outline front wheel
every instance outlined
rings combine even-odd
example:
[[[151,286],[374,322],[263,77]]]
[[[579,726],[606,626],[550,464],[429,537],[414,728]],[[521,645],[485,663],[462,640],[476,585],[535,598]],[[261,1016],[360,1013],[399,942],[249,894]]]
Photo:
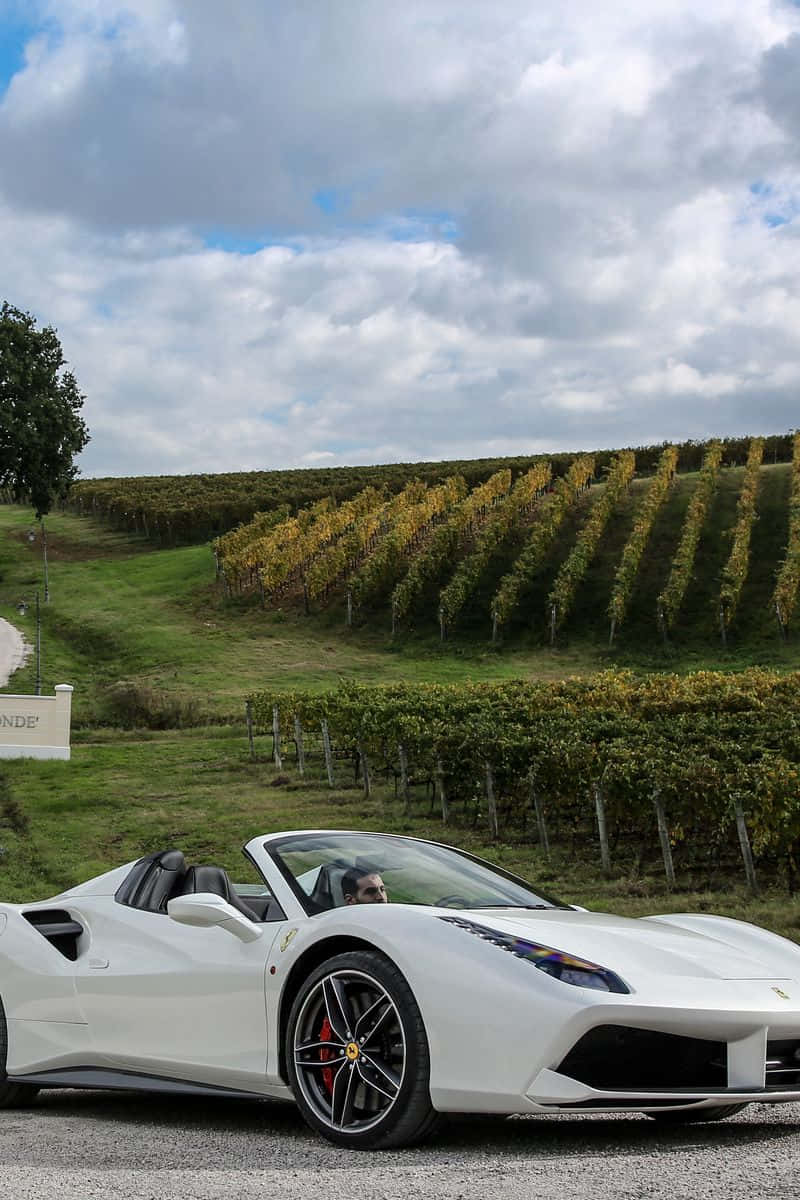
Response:
[[[665,1124],[683,1124],[720,1121],[739,1113],[747,1107],[747,1103],[719,1105],[702,1109],[666,1109],[658,1111],[653,1111],[646,1114],[650,1118]]]
[[[4,1008],[0,999],[0,1109],[7,1108],[23,1107],[30,1103],[37,1094],[38,1088],[33,1085],[16,1083],[8,1079],[6,1072],[8,1041],[8,1034]]]
[[[430,1132],[439,1119],[430,1102],[429,1085],[430,1066],[428,1045],[422,1018],[411,989],[398,968],[378,952],[356,951],[335,956],[318,967],[303,984],[292,1006],[287,1026],[286,1057],[290,1085],[306,1122],[335,1144],[361,1149],[380,1149],[407,1145],[420,1140]]]

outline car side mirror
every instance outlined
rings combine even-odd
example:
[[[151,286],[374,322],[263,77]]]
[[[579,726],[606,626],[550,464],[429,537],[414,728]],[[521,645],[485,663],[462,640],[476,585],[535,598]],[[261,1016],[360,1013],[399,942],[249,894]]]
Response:
[[[225,929],[244,942],[253,942],[262,936],[262,928],[242,914],[221,896],[211,893],[195,893],[173,898],[167,902],[167,911],[170,918],[181,924],[205,928],[219,927]]]

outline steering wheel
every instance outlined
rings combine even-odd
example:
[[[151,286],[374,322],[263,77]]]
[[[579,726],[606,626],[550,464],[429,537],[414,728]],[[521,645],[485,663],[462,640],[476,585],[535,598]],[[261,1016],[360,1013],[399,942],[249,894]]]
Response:
[[[458,908],[468,908],[472,907],[471,902],[461,895],[455,894],[448,894],[441,898],[435,902],[435,907]]]

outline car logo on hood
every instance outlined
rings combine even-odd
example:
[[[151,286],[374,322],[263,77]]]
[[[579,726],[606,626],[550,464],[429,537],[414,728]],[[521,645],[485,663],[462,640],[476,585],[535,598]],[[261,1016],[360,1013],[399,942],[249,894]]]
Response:
[[[784,1000],[790,1000],[790,996],[779,987],[773,986],[771,990],[780,998]]]

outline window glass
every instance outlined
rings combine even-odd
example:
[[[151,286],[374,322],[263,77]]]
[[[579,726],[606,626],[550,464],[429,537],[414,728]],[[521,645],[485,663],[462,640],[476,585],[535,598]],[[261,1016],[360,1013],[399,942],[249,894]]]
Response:
[[[363,875],[378,874],[385,881],[389,902],[459,908],[517,907],[563,907],[558,902],[534,889],[523,880],[463,852],[429,843],[396,837],[356,833],[295,835],[266,844],[266,850],[275,860],[307,910],[313,914],[345,903],[340,884],[345,873],[354,869]]]

